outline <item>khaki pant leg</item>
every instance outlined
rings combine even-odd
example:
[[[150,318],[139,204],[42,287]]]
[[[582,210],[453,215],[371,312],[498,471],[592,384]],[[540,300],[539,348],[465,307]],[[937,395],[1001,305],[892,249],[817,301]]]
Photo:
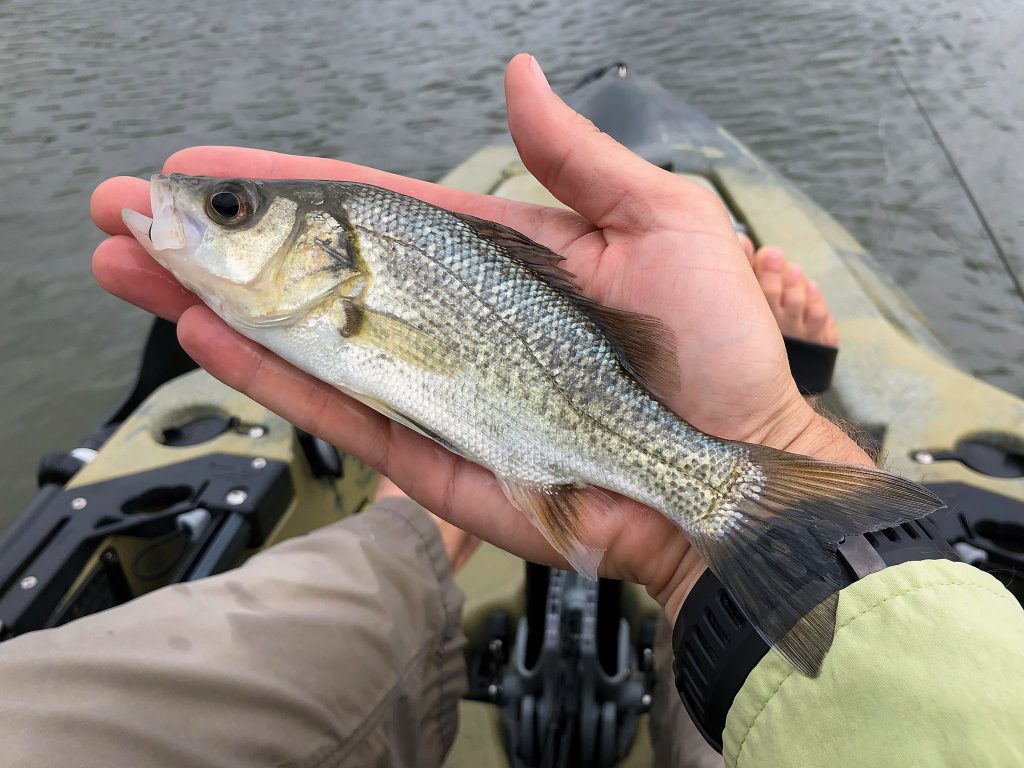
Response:
[[[466,685],[460,624],[463,597],[454,585],[438,530],[418,506],[406,500],[388,499],[345,521],[286,542],[250,559],[241,568],[209,579],[165,588],[118,608],[54,629],[29,634],[0,645],[0,766],[92,766],[215,767],[440,766],[457,729],[457,705]]]
[[[651,737],[655,758],[654,765],[676,768],[724,768],[724,759],[703,738],[686,711],[676,689],[672,668],[671,627],[665,618],[660,618],[655,641],[655,662],[657,686],[650,714]]]

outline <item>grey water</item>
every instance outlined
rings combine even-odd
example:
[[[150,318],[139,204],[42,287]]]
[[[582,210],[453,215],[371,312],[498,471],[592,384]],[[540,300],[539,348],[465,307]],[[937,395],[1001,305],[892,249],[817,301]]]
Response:
[[[221,3],[0,0],[0,482],[0,527],[32,495],[37,458],[47,450],[71,448],[128,385],[147,326],[147,315],[104,294],[91,279],[90,254],[101,238],[87,217],[90,191],[109,175],[149,175],[175,150],[194,144],[237,144],[347,159],[430,180],[503,132],[502,67],[513,54],[524,49],[538,56],[555,88],[566,88],[589,69],[617,59],[679,93],[751,146],[851,230],[924,311],[960,365],[998,386],[1024,395],[1024,305],[892,65],[897,60],[961,168],[1014,269],[1024,278],[1024,6],[1017,0],[750,0],[638,3],[604,0],[442,0],[376,0]]]

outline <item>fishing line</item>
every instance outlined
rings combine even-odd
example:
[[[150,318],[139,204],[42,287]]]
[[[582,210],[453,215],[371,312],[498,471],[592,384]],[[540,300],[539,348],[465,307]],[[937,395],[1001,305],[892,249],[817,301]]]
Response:
[[[1024,286],[1014,271],[1013,266],[1001,246],[980,205],[970,189],[951,152],[941,137],[936,127],[915,91],[907,80],[896,57],[890,54],[893,66],[905,89],[941,151],[972,208],[983,229],[1012,283],[1018,296],[1024,303]]]

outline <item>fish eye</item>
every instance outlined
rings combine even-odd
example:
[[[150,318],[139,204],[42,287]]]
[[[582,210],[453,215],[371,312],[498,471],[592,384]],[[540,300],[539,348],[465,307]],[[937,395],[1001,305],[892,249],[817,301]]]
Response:
[[[252,193],[246,188],[235,182],[225,182],[217,185],[210,190],[206,199],[206,213],[215,221],[223,225],[235,226],[242,223],[250,217],[255,207]]]

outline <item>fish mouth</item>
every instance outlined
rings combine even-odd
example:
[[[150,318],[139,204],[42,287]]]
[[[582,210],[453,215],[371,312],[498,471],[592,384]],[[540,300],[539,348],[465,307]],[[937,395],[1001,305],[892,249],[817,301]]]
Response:
[[[150,195],[153,218],[127,208],[122,210],[122,219],[131,233],[152,255],[157,256],[160,251],[180,251],[186,247],[188,240],[180,217],[174,206],[173,193],[170,180],[166,177],[156,174],[150,178]]]

